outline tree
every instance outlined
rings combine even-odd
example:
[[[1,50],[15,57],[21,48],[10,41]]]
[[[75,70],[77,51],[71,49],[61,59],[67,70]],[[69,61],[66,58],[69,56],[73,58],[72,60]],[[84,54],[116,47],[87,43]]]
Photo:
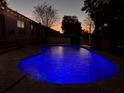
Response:
[[[108,40],[111,44],[113,41],[117,41],[119,42],[123,40],[122,31],[121,29],[124,29],[123,27],[124,23],[124,15],[123,10],[124,0],[85,0],[84,3],[84,8],[83,6],[82,11],[85,11],[91,18],[94,21],[95,25],[95,26],[94,39],[96,42],[96,44],[98,44],[97,40],[98,41],[100,42],[100,38],[104,38]],[[118,34],[119,38],[115,38]]]
[[[79,36],[82,30],[81,29],[81,23],[79,22],[77,17],[75,16],[64,16],[62,22],[62,30],[65,32],[63,33],[69,35],[73,35],[77,36],[78,35]]]
[[[94,27],[95,29],[94,23],[91,19],[90,17],[86,17],[86,18],[87,19],[83,20],[82,24],[83,22],[83,28],[84,32],[82,32],[84,38],[83,39],[87,40],[87,44],[90,46],[91,46],[92,34],[94,31]]]
[[[110,1],[111,0],[85,0],[84,3],[84,8],[83,6],[82,11],[85,11],[87,14],[88,12],[88,14],[94,22],[96,29],[95,28],[95,33],[98,33],[96,32],[100,33],[98,32],[100,27],[101,27],[108,21],[109,17],[109,13],[108,4]]]
[[[85,17],[87,18],[83,20],[83,23],[82,21],[84,28],[83,26],[83,30],[90,34],[92,34],[94,30],[95,26],[93,21],[92,21],[90,17]]]
[[[84,3],[84,8],[83,6],[82,11],[85,11],[87,14],[88,12],[88,14],[94,22],[95,26],[95,30],[93,34],[93,39],[95,44],[95,48],[99,48],[100,44],[100,40],[101,36],[100,37],[101,33],[101,29],[102,31],[101,26],[102,28],[104,24],[108,18],[107,19],[108,15],[107,11],[108,13],[107,6],[109,2],[105,2],[102,0],[85,0]]]
[[[41,23],[43,25],[47,27],[51,27],[57,20],[58,19],[57,16],[57,10],[53,8],[54,7],[48,4],[49,3],[43,2],[45,3],[41,3],[41,4],[34,7],[34,11],[33,11],[37,21]]]
[[[74,45],[79,45],[80,43],[80,34],[82,30],[81,27],[81,23],[79,22],[77,17],[75,16],[64,16],[62,22],[62,30],[63,30],[65,35],[69,36],[71,39],[71,44]]]
[[[4,0],[0,0],[0,5],[5,6],[7,6],[7,2]]]

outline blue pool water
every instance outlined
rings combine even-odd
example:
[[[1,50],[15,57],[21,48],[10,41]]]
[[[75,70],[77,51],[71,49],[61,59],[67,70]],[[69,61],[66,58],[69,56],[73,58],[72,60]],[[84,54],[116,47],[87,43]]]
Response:
[[[45,47],[40,49],[43,51],[41,54],[22,60],[19,64],[19,67],[20,71],[24,74],[29,75],[34,79],[38,81],[43,82],[59,84],[85,84],[99,81],[104,80],[108,80],[110,79],[117,74],[118,70],[117,66],[105,58],[96,53],[92,51],[86,50],[88,49],[77,47],[79,46],[54,46],[50,47]]]

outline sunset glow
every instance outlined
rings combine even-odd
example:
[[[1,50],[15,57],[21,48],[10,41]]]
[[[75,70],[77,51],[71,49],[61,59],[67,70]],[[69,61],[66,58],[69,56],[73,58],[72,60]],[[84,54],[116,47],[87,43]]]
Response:
[[[61,23],[57,23],[53,25],[52,28],[53,29],[61,33],[63,33],[62,29],[61,28]]]
[[[82,23],[82,28],[84,31],[85,32],[91,33],[91,35],[94,31],[95,28],[92,24],[91,27],[91,32],[90,30],[90,26],[88,24]]]
[[[94,29],[94,27],[92,25],[91,30],[90,32],[90,28],[89,25],[85,24],[86,25],[82,24],[81,27],[82,25],[82,30],[84,30],[84,31],[89,33],[93,33]],[[55,24],[51,27],[51,28],[61,33],[63,33],[61,26],[61,23],[57,23]]]

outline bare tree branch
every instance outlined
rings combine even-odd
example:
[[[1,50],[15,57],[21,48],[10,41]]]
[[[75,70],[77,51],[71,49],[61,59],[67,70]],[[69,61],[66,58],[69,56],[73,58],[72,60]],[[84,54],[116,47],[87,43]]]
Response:
[[[50,27],[54,24],[52,23],[55,23],[57,20],[57,10],[52,7],[52,6],[45,2],[43,3],[41,3],[41,4],[34,7],[34,9],[33,13],[34,13],[37,20],[35,21],[39,20],[37,21],[39,22],[45,26]]]

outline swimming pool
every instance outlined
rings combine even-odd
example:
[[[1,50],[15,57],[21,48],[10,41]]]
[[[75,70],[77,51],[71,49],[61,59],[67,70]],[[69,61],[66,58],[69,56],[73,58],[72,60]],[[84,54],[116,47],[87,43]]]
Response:
[[[102,56],[94,52],[78,46],[52,46],[48,47],[44,47],[40,49],[44,52],[40,54],[20,61],[19,65],[19,69],[22,73],[26,75],[30,75],[34,79],[38,81],[43,82],[59,84],[85,84],[99,81],[104,80],[108,80],[110,79],[117,74],[118,70],[118,67],[114,64]]]

